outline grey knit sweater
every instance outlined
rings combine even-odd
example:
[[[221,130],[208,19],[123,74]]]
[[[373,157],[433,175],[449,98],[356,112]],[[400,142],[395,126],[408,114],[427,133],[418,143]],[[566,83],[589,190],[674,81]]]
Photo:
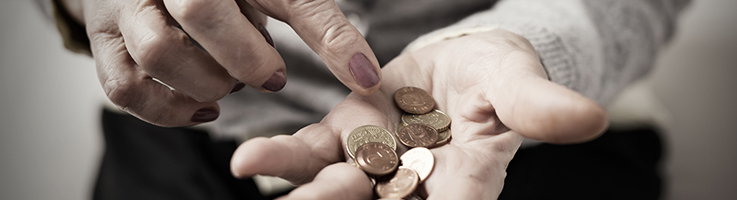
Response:
[[[470,33],[502,28],[526,37],[534,45],[551,80],[574,90],[605,105],[627,84],[646,75],[651,69],[656,56],[672,36],[677,18],[689,0],[503,0],[498,2],[489,0],[336,0],[348,18],[363,32],[382,65],[404,51],[411,51],[434,42]],[[289,83],[280,93],[266,94],[251,90],[245,90],[231,95],[220,101],[222,109],[220,118],[210,125],[216,136],[236,137],[244,139],[260,135],[265,136],[282,133],[290,133],[307,124],[317,122],[336,104],[341,101],[349,91],[334,78],[318,58],[286,25],[272,21],[268,27],[289,70]]]

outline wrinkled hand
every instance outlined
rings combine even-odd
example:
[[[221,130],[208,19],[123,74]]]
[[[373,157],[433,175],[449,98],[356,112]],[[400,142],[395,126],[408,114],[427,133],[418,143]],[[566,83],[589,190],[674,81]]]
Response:
[[[287,81],[285,63],[273,46],[273,42],[265,28],[266,17],[263,13],[288,23],[321,58],[340,81],[355,92],[364,95],[372,94],[379,88],[381,75],[376,58],[362,35],[352,26],[332,0],[63,0],[70,13],[86,27],[97,66],[98,77],[109,99],[120,108],[148,122],[162,126],[185,126],[213,120],[220,114],[217,101],[230,93],[247,85],[262,91],[279,91]],[[199,48],[191,41],[189,35],[207,51]],[[171,90],[153,79],[157,79],[175,89]]]
[[[343,148],[348,134],[355,128],[362,125],[371,124],[394,130],[402,112],[396,108],[393,102],[393,94],[400,87],[413,86],[425,89],[435,98],[437,107],[451,117],[452,140],[449,144],[432,150],[436,160],[434,170],[422,186],[429,199],[495,199],[501,191],[508,164],[519,147],[523,137],[555,143],[573,143],[589,140],[599,135],[607,125],[606,112],[594,102],[573,91],[549,81],[534,49],[524,38],[503,30],[496,30],[444,41],[398,57],[383,68],[384,80],[381,90],[370,96],[350,95],[319,123],[303,128],[292,136],[276,136],[270,139],[258,138],[247,141],[238,148],[232,159],[232,172],[239,177],[246,177],[258,174],[282,177],[296,184],[303,184],[288,195],[285,199],[370,199],[373,190],[366,175],[354,166],[341,162],[349,159]]]

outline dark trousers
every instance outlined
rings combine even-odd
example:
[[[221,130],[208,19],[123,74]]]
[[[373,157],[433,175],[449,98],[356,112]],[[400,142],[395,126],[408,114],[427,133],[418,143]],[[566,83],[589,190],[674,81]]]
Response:
[[[641,128],[617,131],[610,129],[603,135],[595,140],[585,143],[573,145],[559,145],[543,144],[530,148],[520,149],[508,166],[505,184],[499,199],[650,199],[659,199],[661,194],[662,186],[660,175],[660,164],[663,148],[661,141],[654,128]]]
[[[271,196],[262,196],[251,179],[239,180],[232,177],[229,168],[230,157],[238,145],[232,141],[213,141],[206,132],[183,128],[161,128],[141,121],[132,116],[103,111],[102,118],[105,146],[105,151],[94,192],[94,199],[217,199],[221,200],[234,199],[271,199],[282,194]],[[573,145],[554,145],[544,144],[534,147],[519,150],[508,167],[508,173],[500,199],[656,199],[660,196],[661,182],[658,171],[662,148],[659,137],[653,129],[637,129],[625,131],[609,131],[599,138],[588,143]]]
[[[158,200],[167,199],[187,200],[214,199],[222,200],[237,199],[268,199],[260,194],[252,179],[240,180],[236,179],[230,174],[229,165],[231,156],[238,145],[233,141],[213,141],[206,132],[183,128],[165,128],[154,126],[130,116],[103,110],[102,118],[105,146],[105,151],[93,195],[94,199],[132,199],[139,200],[154,199]]]

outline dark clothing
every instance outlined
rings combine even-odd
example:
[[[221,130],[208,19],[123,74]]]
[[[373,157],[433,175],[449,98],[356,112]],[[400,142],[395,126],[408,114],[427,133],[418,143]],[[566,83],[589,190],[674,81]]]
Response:
[[[661,160],[664,149],[657,131],[650,128],[614,131],[610,129],[604,135],[597,139],[587,143],[572,145],[560,145],[542,144],[534,147],[520,149],[508,166],[505,184],[499,199],[650,199],[659,199],[663,187],[660,172]]]
[[[279,194],[269,197],[262,196],[252,179],[239,180],[232,177],[229,168],[230,157],[238,145],[234,141],[224,142],[213,141],[206,132],[183,128],[164,128],[151,125],[132,116],[104,111],[102,117],[105,145],[104,157],[94,192],[94,199],[216,199],[220,200],[235,199],[271,199],[284,194]],[[658,199],[662,187],[659,169],[663,149],[658,133],[651,128],[626,131],[607,131],[602,137],[590,142],[574,145],[556,145],[544,144],[519,150],[508,167],[505,185],[499,199]]]
[[[94,192],[94,199],[134,199],[138,200],[153,199],[159,200],[166,199],[184,200],[189,199],[216,199],[220,200],[239,199],[272,199],[261,195],[252,179],[238,180],[231,175],[229,168],[230,158],[238,145],[233,141],[212,141],[207,132],[184,128],[164,128],[151,125],[134,117],[105,110],[102,114],[102,121],[105,144],[105,150]]]

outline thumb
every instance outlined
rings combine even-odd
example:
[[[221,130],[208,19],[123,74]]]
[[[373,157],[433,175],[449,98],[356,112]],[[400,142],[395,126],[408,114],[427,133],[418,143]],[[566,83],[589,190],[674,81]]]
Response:
[[[299,1],[287,0],[246,0],[257,9],[266,14],[289,24],[308,46],[320,56],[330,70],[342,83],[353,91],[364,96],[372,94],[379,89],[381,80],[381,71],[375,55],[362,35],[347,19],[333,0],[303,0]]]
[[[491,91],[487,97],[494,106],[501,121],[512,130],[528,138],[551,143],[572,143],[588,141],[597,137],[604,131],[608,122],[606,112],[600,105],[578,93],[548,80],[541,64],[534,53],[531,54],[516,52],[506,56],[501,65],[502,70],[496,78],[491,78],[495,83],[490,84],[486,91]]]

